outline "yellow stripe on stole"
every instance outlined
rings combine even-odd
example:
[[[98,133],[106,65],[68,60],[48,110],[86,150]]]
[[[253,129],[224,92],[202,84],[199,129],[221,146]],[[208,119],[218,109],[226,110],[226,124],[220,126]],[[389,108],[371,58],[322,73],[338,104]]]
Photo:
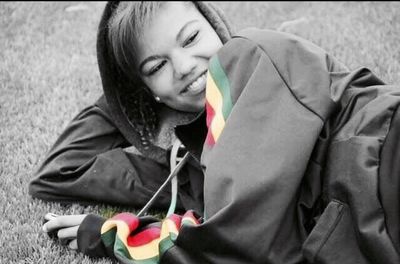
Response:
[[[192,225],[198,225],[198,223],[191,217],[183,217],[182,220],[182,222],[188,223],[189,221],[191,224]]]
[[[177,235],[179,234],[179,232],[175,224],[176,223],[169,219],[165,219],[162,224],[160,238],[160,240],[162,240],[167,237],[170,236],[170,233],[173,233]]]
[[[213,109],[215,114],[214,117],[211,122],[209,130],[210,130],[213,136],[215,142],[217,141],[225,125],[225,121],[223,115],[222,109],[223,105],[223,100],[222,95],[220,91],[216,85],[210,73],[208,71],[207,78],[206,99],[210,105]]]
[[[107,220],[102,226],[101,230],[101,234],[103,234],[111,230],[112,228],[117,227],[117,232],[122,236],[126,236],[126,238],[129,234],[130,233],[128,225],[123,221],[119,220]]]

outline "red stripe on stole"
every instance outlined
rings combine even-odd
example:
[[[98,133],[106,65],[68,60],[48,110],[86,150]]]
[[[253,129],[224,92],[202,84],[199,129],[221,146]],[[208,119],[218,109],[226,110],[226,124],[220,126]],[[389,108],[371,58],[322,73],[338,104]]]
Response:
[[[161,229],[158,227],[153,227],[144,230],[134,235],[127,238],[127,242],[128,246],[135,247],[142,246],[149,243],[154,240],[159,238]]]
[[[175,214],[173,214],[169,216],[168,219],[169,219],[174,222],[174,223],[178,230],[179,230],[181,224],[182,216]]]
[[[186,212],[183,216],[183,218],[188,218],[192,219],[195,223],[197,225],[199,225],[200,224],[199,219],[197,219],[192,210],[190,210]]]
[[[144,245],[149,243],[154,240],[159,238],[161,233],[161,228],[159,227],[152,227],[147,229],[146,229],[134,235],[127,238],[127,242],[128,246],[135,247],[143,246]],[[168,217],[169,221],[170,220],[174,223],[178,231],[180,228],[182,216],[176,215],[177,214],[173,214]]]
[[[215,144],[215,141],[212,134],[210,129],[211,123],[215,115],[215,111],[214,110],[207,100],[206,101],[206,122],[208,130],[206,139],[206,143],[211,146]]]
[[[139,223],[139,218],[136,216],[130,213],[120,213],[111,218],[111,220],[119,220],[125,222],[128,226],[130,231],[132,231],[136,229],[138,227]]]

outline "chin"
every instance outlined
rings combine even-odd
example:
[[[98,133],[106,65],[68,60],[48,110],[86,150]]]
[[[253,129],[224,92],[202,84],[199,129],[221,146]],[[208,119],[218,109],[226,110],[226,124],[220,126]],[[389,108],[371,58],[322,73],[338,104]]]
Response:
[[[194,112],[199,112],[205,109],[206,100],[205,97],[201,100],[201,102],[196,103],[194,109],[193,113]]]
[[[204,104],[199,104],[201,103],[196,104],[192,104],[188,106],[181,110],[187,112],[196,113],[201,111],[205,109],[205,101]]]
[[[205,105],[206,101],[205,96],[202,96],[199,100],[199,98],[194,99],[196,100],[189,100],[181,101],[181,103],[179,104],[175,104],[174,106],[170,105],[169,106],[179,111],[185,112],[196,113],[200,112],[205,109]]]
[[[205,110],[205,106],[201,106],[203,107],[191,107],[189,110],[189,108],[182,111],[193,113],[196,113],[201,112],[204,108]]]

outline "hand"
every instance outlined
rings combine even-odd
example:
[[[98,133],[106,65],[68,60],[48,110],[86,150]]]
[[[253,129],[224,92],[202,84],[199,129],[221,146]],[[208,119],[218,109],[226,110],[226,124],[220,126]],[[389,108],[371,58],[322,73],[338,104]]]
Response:
[[[42,230],[47,233],[57,231],[57,236],[62,242],[67,243],[69,248],[74,250],[78,250],[77,239],[77,235],[79,227],[82,222],[86,216],[86,214],[78,215],[65,215],[59,216],[51,213],[47,213],[44,218],[47,222],[42,225]]]

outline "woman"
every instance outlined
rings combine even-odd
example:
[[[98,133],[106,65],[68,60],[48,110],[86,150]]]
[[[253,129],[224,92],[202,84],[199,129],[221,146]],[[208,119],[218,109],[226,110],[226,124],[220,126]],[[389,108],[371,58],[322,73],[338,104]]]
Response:
[[[106,221],[95,216],[60,216],[43,225],[46,232],[61,228],[59,237],[78,238],[81,251],[90,255],[103,256],[107,254],[127,263],[131,260],[170,263],[399,263],[398,208],[398,169],[391,157],[397,157],[400,93],[397,87],[386,85],[364,67],[351,72],[333,57],[311,43],[291,35],[265,30],[249,29],[238,33],[221,47],[216,44],[216,52],[208,63],[205,110],[189,123],[178,127],[177,135],[196,160],[200,161],[204,174],[204,200],[203,221],[194,214],[188,216],[194,224],[188,225],[183,220],[174,222],[176,234],[164,237],[161,225],[161,236],[153,239],[158,254],[137,256],[140,232],[146,229],[157,229],[157,221],[151,218],[139,218],[123,215]],[[183,74],[176,74],[176,66],[171,59],[172,55],[184,56],[188,50],[179,48],[177,54],[174,42],[179,39],[181,30],[159,30],[176,18],[186,17],[186,24],[180,24],[180,29],[197,20],[191,5],[168,3],[155,14],[147,25],[144,39],[149,46],[138,44],[144,62],[151,61],[150,65],[143,64],[144,73],[165,75],[172,79]],[[196,82],[170,86],[182,93],[199,91],[203,71],[192,65],[189,72],[198,72]],[[147,81],[146,76],[141,76],[152,92],[163,100],[155,82]],[[165,41],[160,46],[156,40],[158,36]],[[121,231],[124,227],[126,236],[121,240]],[[131,224],[119,226],[120,221]],[[169,104],[173,98],[167,98]]]
[[[142,3],[109,3],[105,9],[99,28],[98,37],[98,58],[104,93],[94,106],[90,106],[77,115],[65,130],[52,148],[29,186],[30,193],[33,197],[53,201],[67,202],[96,203],[100,202],[141,207],[147,202],[164,181],[170,171],[168,159],[172,144],[176,138],[174,127],[192,120],[203,108],[205,97],[205,75],[209,58],[230,38],[231,30],[223,14],[212,5],[200,2],[189,2],[164,4],[160,2],[144,2]],[[178,209],[203,211],[203,175],[197,161],[190,160],[179,173]],[[181,11],[175,22],[158,20],[159,24],[153,27],[158,30],[149,32],[147,22],[152,17],[151,13],[164,8]],[[173,50],[160,59],[152,56],[151,50],[164,48],[166,37],[173,38]],[[166,209],[170,202],[170,192],[167,188],[155,201],[153,208]],[[134,30],[141,30],[142,37],[137,39],[129,37],[139,35]],[[170,34],[162,38],[158,37],[165,31]],[[158,68],[168,68],[161,73],[156,73]],[[127,53],[121,43],[129,46]],[[120,28],[125,28],[132,32],[125,32]],[[142,47],[138,51],[133,47]],[[169,63],[164,65],[166,57]],[[126,14],[137,12],[132,16]]]

